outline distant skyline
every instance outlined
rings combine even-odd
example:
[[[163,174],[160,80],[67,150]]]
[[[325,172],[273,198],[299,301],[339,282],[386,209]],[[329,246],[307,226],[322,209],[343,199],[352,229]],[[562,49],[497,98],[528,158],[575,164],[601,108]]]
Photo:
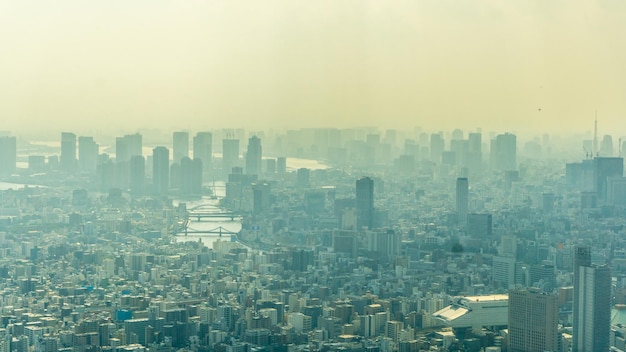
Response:
[[[452,129],[548,133],[559,131],[583,134],[593,129],[594,113],[598,112],[599,134],[626,135],[626,45],[621,34],[626,32],[626,3],[618,1],[595,1],[578,4],[565,1],[502,2],[487,0],[398,0],[393,2],[324,0],[309,2],[288,0],[240,1],[129,1],[35,0],[14,1],[0,0],[0,130],[45,132],[50,131],[102,131],[108,133],[154,127],[163,130],[205,130],[236,127],[249,129],[371,126],[406,129],[419,126],[427,131]]]

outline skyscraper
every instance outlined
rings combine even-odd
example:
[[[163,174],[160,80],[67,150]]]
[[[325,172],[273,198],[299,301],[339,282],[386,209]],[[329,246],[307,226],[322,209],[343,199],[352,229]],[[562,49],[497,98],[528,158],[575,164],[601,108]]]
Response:
[[[469,167],[471,174],[481,171],[482,157],[482,137],[481,133],[469,133],[468,138],[467,166]]]
[[[173,133],[173,163],[179,163],[182,158],[189,156],[189,133],[187,132],[178,131]]]
[[[495,171],[512,171],[517,170],[516,157],[517,154],[516,149],[516,136],[509,133],[497,135],[494,141],[492,139],[491,150],[492,169]]]
[[[160,146],[153,149],[153,187],[155,195],[167,195],[169,188],[169,151],[166,147]]]
[[[261,140],[257,136],[253,136],[249,138],[246,155],[246,164],[245,170],[246,174],[253,175],[261,175],[262,159],[262,153]]]
[[[513,352],[533,352],[558,351],[558,296],[545,293],[537,289],[530,289],[514,289],[509,292],[508,326],[509,334],[509,350]]]
[[[456,185],[456,210],[457,220],[459,224],[464,225],[467,223],[467,218],[469,205],[469,201],[468,178],[457,178]]]
[[[440,163],[441,161],[442,154],[444,150],[444,140],[440,133],[436,134],[432,134],[430,137],[430,157],[431,161],[436,163]]]
[[[607,200],[607,186],[609,177],[623,177],[624,169],[623,158],[619,157],[597,157],[593,159],[593,173],[594,189],[597,194],[599,200]]]
[[[225,175],[230,174],[232,168],[238,165],[239,161],[239,139],[223,139],[222,144],[222,170]]]
[[[144,194],[145,186],[145,158],[140,155],[132,156],[129,162],[129,183],[130,191],[131,195],[136,196],[140,196]]]
[[[72,172],[76,170],[77,163],[76,152],[76,135],[72,133],[68,132],[63,132],[61,136],[61,149],[60,162],[59,160],[61,170],[67,172]]]
[[[573,322],[573,351],[587,352],[596,351],[600,352],[609,351],[611,300],[611,275],[610,270],[606,265],[598,266],[591,264],[591,251],[589,247],[583,246],[577,246],[574,250],[574,291]]]
[[[0,175],[4,176],[12,174],[16,169],[16,137],[12,136],[4,136],[0,138]]]
[[[193,139],[193,158],[198,159],[202,162],[203,170],[206,173],[211,170],[212,154],[212,133],[208,132],[198,132]]]
[[[364,177],[356,181],[356,199],[357,221],[357,228],[367,227],[372,229],[374,210],[374,181],[368,177]]]
[[[88,137],[82,136],[78,138],[78,162],[80,171],[85,172],[96,172],[97,164],[97,160],[99,152],[99,145],[94,141],[93,137]]]
[[[179,163],[175,163],[172,165],[171,180],[170,178],[171,188],[175,188],[184,194],[200,194],[202,190],[202,161],[197,158],[192,159],[188,157],[183,157]]]

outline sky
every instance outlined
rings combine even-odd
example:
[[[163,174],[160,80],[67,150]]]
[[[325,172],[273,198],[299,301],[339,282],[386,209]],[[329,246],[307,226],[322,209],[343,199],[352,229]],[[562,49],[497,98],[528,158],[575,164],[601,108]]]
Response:
[[[599,134],[626,134],[626,2],[619,0],[593,1],[544,0],[512,1],[490,0],[171,0],[0,0],[0,130],[82,131],[151,128],[196,130],[241,127],[253,129],[277,128],[374,126],[405,129],[419,126],[426,130],[476,129],[504,131],[590,132],[597,110]]]

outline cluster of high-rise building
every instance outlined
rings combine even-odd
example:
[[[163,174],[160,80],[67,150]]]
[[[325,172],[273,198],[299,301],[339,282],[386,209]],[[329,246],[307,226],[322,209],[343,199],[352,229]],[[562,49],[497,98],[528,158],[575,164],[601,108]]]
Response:
[[[85,352],[162,351],[371,351],[394,352],[443,351],[626,351],[626,250],[623,158],[613,155],[561,156],[551,138],[532,139],[522,144],[516,135],[471,133],[460,131],[432,133],[357,128],[344,130],[322,129],[246,133],[242,130],[198,132],[192,140],[187,132],[174,132],[166,143],[138,133],[114,138],[78,136],[63,132],[59,149],[46,149],[4,133],[0,137],[2,181],[31,183],[0,191],[0,347],[6,352],[73,351]],[[36,181],[47,187],[31,186]]]

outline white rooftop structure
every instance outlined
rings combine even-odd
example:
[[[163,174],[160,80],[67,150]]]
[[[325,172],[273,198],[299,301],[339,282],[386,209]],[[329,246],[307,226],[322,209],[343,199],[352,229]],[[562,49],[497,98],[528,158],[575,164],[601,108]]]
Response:
[[[497,295],[473,296],[468,296],[456,297],[452,304],[434,313],[433,317],[440,321],[445,325],[454,328],[466,328],[479,329],[486,326],[504,326],[508,325],[508,294],[495,294]]]

